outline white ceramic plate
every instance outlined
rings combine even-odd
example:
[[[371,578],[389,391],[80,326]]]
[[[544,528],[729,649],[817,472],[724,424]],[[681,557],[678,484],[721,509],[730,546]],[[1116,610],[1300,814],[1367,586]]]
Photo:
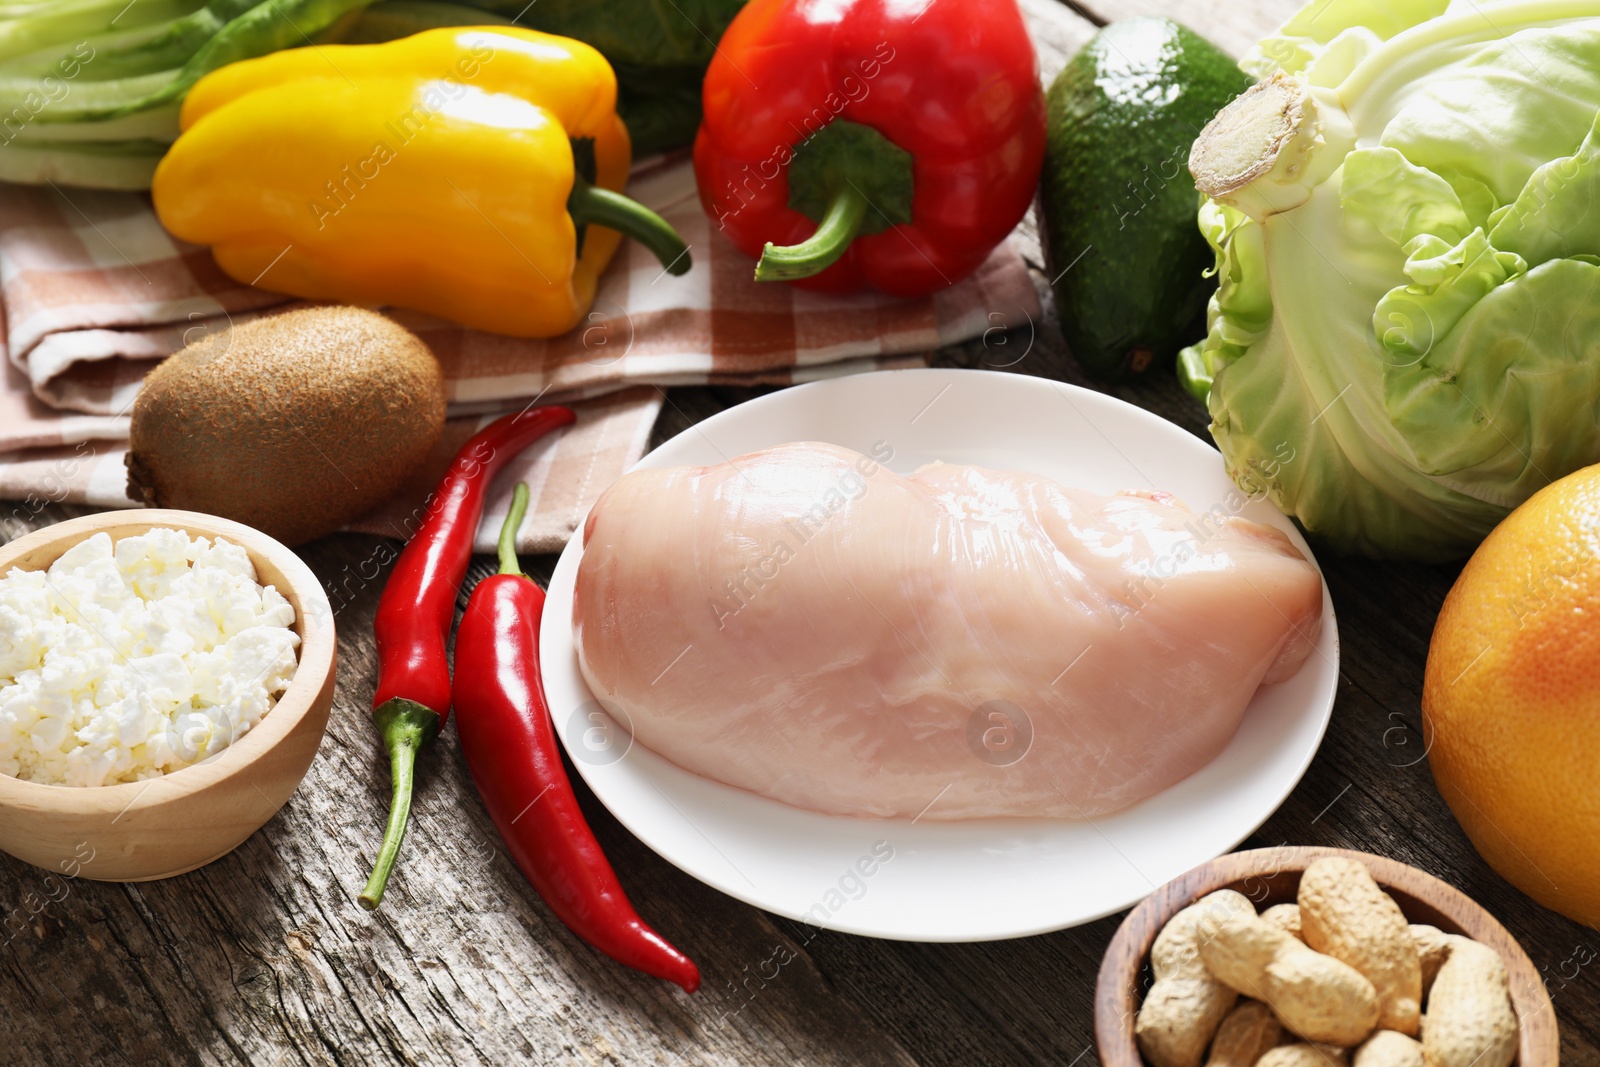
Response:
[[[1127,810],[1088,822],[1013,819],[946,823],[835,817],[798,809],[690,774],[638,745],[601,710],[579,674],[571,624],[573,587],[582,549],[574,536],[554,572],[541,628],[545,686],[558,731],[581,774],[600,799],[630,831],[679,868],[727,894],[777,914],[854,934],[916,941],[975,941],[1024,936],[1073,926],[1125,909],[1168,880],[1235,847],[1276,809],[1303,775],[1329,722],[1338,676],[1338,643],[1333,609],[1325,591],[1320,644],[1292,680],[1259,690],[1231,744],[1212,763],[1181,783]],[[671,439],[641,461],[643,467],[710,464],[783,442],[817,439],[867,452],[880,440],[893,446],[891,468],[906,474],[933,459],[1028,471],[1099,491],[1156,488],[1172,491],[1199,513],[1215,505],[1281,529],[1311,558],[1301,535],[1269,502],[1244,502],[1215,450],[1172,423],[1114,398],[1053,381],[1009,373],[929,369],[863,374],[784,389],[722,412]]]

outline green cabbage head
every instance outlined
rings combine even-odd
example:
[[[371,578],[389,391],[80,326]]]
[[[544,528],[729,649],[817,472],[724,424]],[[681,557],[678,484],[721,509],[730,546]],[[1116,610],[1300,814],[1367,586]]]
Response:
[[[1464,556],[1510,510],[1548,483],[1600,457],[1600,0],[1314,0],[1240,62],[1245,71],[1303,94],[1307,103],[1271,168],[1202,203],[1199,225],[1216,250],[1219,287],[1209,306],[1209,336],[1180,356],[1180,378],[1209,408],[1212,432],[1237,483],[1271,498],[1337,549],[1383,557],[1440,560]]]

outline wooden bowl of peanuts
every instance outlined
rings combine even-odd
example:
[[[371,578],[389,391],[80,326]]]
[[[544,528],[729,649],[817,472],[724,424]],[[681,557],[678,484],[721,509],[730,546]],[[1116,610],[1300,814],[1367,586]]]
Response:
[[[1380,856],[1332,848],[1280,847],[1227,854],[1162,886],[1132,911],[1115,934],[1099,971],[1095,1006],[1098,1053],[1104,1067],[1461,1067],[1556,1067],[1560,1043],[1551,1001],[1535,966],[1507,930],[1477,903],[1428,873]]]

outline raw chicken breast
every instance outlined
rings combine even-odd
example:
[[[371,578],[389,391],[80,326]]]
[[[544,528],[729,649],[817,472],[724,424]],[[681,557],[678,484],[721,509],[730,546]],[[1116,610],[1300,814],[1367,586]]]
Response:
[[[828,813],[951,820],[991,816],[1090,818],[1126,807],[1185,778],[1225,748],[1258,686],[1295,673],[1320,630],[1321,577],[1280,532],[1242,519],[1195,514],[1167,493],[1100,495],[1022,473],[936,463],[903,477],[869,456],[826,444],[796,443],[757,452],[717,466],[633,471],[606,492],[587,519],[573,612],[582,671],[594,694],[634,731],[636,741],[692,772],[791,804]]]

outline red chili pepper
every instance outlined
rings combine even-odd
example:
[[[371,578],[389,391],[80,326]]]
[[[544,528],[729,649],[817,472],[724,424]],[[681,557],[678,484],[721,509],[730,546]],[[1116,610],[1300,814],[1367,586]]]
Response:
[[[974,271],[1026,213],[1038,181],[1045,143],[1045,113],[1034,51],[1015,0],[750,0],[725,32],[703,83],[703,120],[693,152],[702,205],[741,250],[760,257],[757,280],[805,280],[806,287],[837,292],[869,285],[896,295],[922,295],[945,287]]]
[[[535,440],[576,420],[571,408],[552,406],[520,411],[497,420],[474,436],[457,454],[430,501],[424,522],[402,551],[381,596],[374,626],[380,668],[373,715],[392,763],[393,797],[385,836],[369,880],[358,900],[368,911],[378,906],[404,837],[410,811],[416,753],[438,733],[450,710],[451,686],[446,647],[459,589],[468,565],[488,483],[502,467]]]
[[[454,699],[460,743],[478,791],[513,860],[557,916],[587,943],[623,964],[695,991],[701,982],[697,966],[641,920],[632,907],[580,809],[564,766],[545,700],[538,659],[539,631],[545,593],[518,568],[513,539],[527,501],[527,487],[519,485],[500,540],[501,573],[482,580],[472,593],[456,638]]]

